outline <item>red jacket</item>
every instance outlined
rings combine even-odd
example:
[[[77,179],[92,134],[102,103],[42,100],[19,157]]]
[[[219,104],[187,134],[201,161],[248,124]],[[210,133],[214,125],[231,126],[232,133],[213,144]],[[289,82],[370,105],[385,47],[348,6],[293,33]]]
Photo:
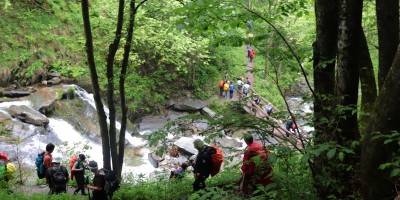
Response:
[[[269,152],[268,150],[264,150],[262,145],[257,142],[253,142],[253,143],[245,148],[242,167],[241,168],[244,174],[250,175],[255,175],[258,184],[263,184],[264,186],[268,185],[271,181],[271,177],[268,177],[272,170],[271,168],[266,161],[269,156]],[[251,159],[258,155],[262,155],[260,157],[260,162],[256,164],[255,159]]]

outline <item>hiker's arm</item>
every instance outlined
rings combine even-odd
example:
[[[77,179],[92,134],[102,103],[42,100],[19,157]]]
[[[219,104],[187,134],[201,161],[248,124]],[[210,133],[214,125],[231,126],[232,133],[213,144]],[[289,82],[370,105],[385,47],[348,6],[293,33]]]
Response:
[[[51,157],[47,155],[45,156],[44,156],[43,160],[43,164],[46,169],[50,168],[52,163],[51,164],[52,160],[51,162]]]
[[[81,169],[75,168],[78,166],[76,164],[78,163],[75,163],[72,168],[71,170],[74,171],[82,171],[85,169],[83,168],[79,168]]]
[[[102,188],[97,186],[91,185],[90,185],[85,186],[89,189],[98,191],[102,190]]]

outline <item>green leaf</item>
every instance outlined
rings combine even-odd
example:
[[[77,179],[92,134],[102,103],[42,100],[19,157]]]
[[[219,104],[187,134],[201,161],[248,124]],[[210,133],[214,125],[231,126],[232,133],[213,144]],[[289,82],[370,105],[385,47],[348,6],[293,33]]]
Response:
[[[343,152],[339,152],[338,157],[339,160],[342,161],[344,160],[345,154]]]
[[[302,156],[301,161],[304,162],[308,162],[310,158],[310,155],[308,154],[306,154]]]
[[[390,175],[391,177],[395,177],[399,175],[400,173],[400,169],[396,168],[397,169],[392,170]]]
[[[328,159],[330,159],[335,155],[336,151],[336,149],[332,149],[328,151],[327,154]]]

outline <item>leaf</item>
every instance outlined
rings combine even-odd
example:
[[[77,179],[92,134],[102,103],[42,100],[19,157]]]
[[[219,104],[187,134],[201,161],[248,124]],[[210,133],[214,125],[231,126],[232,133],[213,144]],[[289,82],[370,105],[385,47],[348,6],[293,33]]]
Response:
[[[400,169],[399,168],[395,168],[397,169],[392,170],[390,175],[391,177],[395,177],[399,175],[400,173]]]
[[[310,160],[310,155],[308,154],[306,154],[302,156],[301,161],[304,162],[308,162],[309,158]]]
[[[344,160],[345,154],[343,152],[339,152],[338,157],[339,160],[342,161]]]
[[[336,151],[336,149],[332,149],[327,152],[327,156],[329,160],[335,155]]]

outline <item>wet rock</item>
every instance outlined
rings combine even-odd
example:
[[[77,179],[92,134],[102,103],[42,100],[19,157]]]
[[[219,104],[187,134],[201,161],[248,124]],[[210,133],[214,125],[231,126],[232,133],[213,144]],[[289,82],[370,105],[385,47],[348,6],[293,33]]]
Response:
[[[61,73],[55,72],[51,72],[53,73],[50,73],[46,76],[49,76],[46,78],[51,79],[57,77],[61,77]]]
[[[149,153],[148,156],[148,158],[150,162],[153,166],[153,167],[157,168],[159,167],[159,163],[164,160],[164,159],[158,156],[154,153]]]
[[[44,114],[51,113],[55,108],[55,103],[57,99],[57,95],[56,91],[49,87],[39,87],[36,92],[31,95],[30,95],[29,99],[32,104],[32,107],[37,110],[41,113]]]
[[[0,111],[0,123],[5,123],[3,122],[7,121],[11,119],[11,117],[8,113],[4,113]]]
[[[63,80],[59,77],[55,77],[47,81],[47,84],[50,85],[57,85],[61,83],[62,81]]]
[[[180,111],[188,111],[188,112],[201,110],[203,108],[206,106],[206,103],[202,101],[197,99],[193,99],[185,97],[186,98],[182,98],[175,100],[171,100],[170,104],[173,105],[172,108],[172,109]]]
[[[215,140],[217,144],[217,146],[229,149],[234,148],[238,148],[242,147],[243,143],[239,142],[235,139],[224,137],[222,138],[216,138]]]
[[[46,126],[49,124],[49,120],[46,116],[35,110],[29,107],[24,105],[18,106],[13,105],[8,108],[8,111],[10,114],[12,116],[19,119],[24,122],[35,125],[40,126]]]
[[[3,95],[7,97],[14,98],[27,96],[31,94],[31,92],[29,91],[16,90],[13,90],[9,91],[5,91]]]

